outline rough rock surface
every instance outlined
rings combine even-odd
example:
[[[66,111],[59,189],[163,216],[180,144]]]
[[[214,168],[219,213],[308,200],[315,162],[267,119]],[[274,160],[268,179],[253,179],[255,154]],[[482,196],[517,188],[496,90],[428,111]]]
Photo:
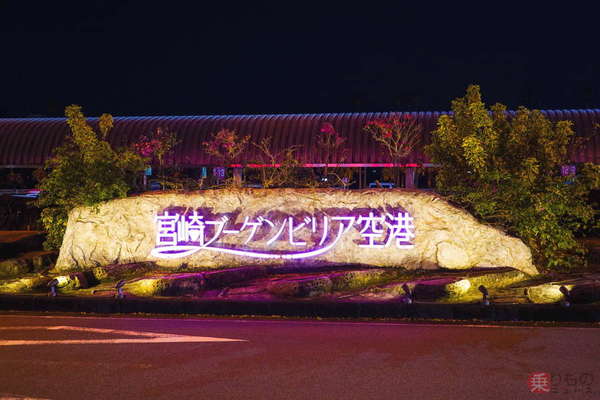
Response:
[[[406,297],[405,287],[409,289],[415,300],[420,301],[438,300],[457,301],[468,301],[476,299],[481,299],[482,295],[478,288],[481,284],[496,295],[498,289],[503,289],[527,280],[528,276],[520,271],[507,268],[499,269],[452,272],[444,272],[443,275],[433,276],[427,275],[406,280],[397,280],[376,289],[372,293],[382,294],[381,298]]]
[[[24,293],[29,292],[34,290],[38,290],[42,289],[47,290],[46,286],[52,278],[46,276],[38,275],[33,275],[31,276],[26,276],[6,282],[0,282],[0,293]]]
[[[365,270],[347,271],[334,273],[329,275],[329,278],[332,282],[332,289],[335,291],[340,291],[360,289],[392,280],[397,275],[396,271],[388,269],[369,269]]]
[[[29,272],[40,271],[52,267],[56,258],[56,253],[47,251],[36,251],[32,252],[26,253],[18,257],[0,261],[0,279],[5,278],[16,277]]]
[[[590,277],[575,279],[559,282],[552,282],[526,288],[527,296],[532,303],[554,303],[566,300],[576,303],[587,303],[600,301],[600,276]],[[560,289],[563,285],[569,292],[569,300]]]
[[[320,296],[332,292],[333,286],[331,279],[326,276],[320,276],[316,277],[309,277],[279,280],[271,283],[267,286],[267,291],[272,294],[283,297],[311,297]]]
[[[314,257],[292,260],[294,264],[319,265],[330,263],[360,264],[384,267],[465,269],[473,267],[496,267],[509,266],[530,274],[536,274],[530,251],[520,240],[508,236],[496,229],[479,223],[465,211],[452,206],[436,195],[423,191],[389,190],[283,189],[244,189],[240,190],[212,190],[190,193],[170,193],[150,194],[111,201],[100,205],[96,210],[92,208],[77,208],[71,212],[56,268],[60,270],[88,269],[103,265],[153,261],[162,267],[178,268],[184,263],[193,268],[237,267],[250,264],[261,265],[283,265],[287,260],[277,259],[257,259],[214,251],[201,250],[180,259],[162,259],[149,254],[156,246],[156,216],[173,207],[211,209],[214,214],[227,214],[233,216],[231,222],[240,226],[247,215],[251,219],[261,215],[293,216],[299,220],[299,215],[335,214],[329,210],[339,210],[339,215],[359,209],[375,209],[384,212],[393,208],[400,208],[411,214],[414,219],[415,232],[414,247],[407,249],[397,248],[393,245],[385,248],[371,248],[359,247],[358,243],[365,243],[356,224],[329,251]],[[284,234],[284,240],[277,240],[268,247],[269,251],[292,252],[300,249],[290,244]],[[318,240],[311,236],[310,229],[297,232],[295,241],[305,241],[309,248],[316,248]],[[249,242],[244,249],[264,251],[268,236]],[[225,237],[218,245],[233,247],[241,244]]]
[[[31,271],[31,263],[24,259],[20,258],[14,258],[16,259],[11,259],[0,261],[0,278],[7,278],[16,277],[20,275],[25,274]]]
[[[94,280],[100,282],[109,281],[113,281],[130,278],[152,271],[156,268],[155,264],[151,262],[139,262],[141,263],[119,264],[115,264],[93,268],[91,272]]]
[[[57,281],[56,287],[60,290],[71,290],[88,288],[90,285],[89,275],[88,277],[89,272],[77,272],[66,275],[63,275],[54,277]]]
[[[273,295],[283,297],[313,297],[340,291],[349,291],[362,289],[394,279],[397,275],[396,271],[388,269],[368,269],[366,270],[342,271],[319,275],[286,277],[272,281],[267,285],[266,290]]]
[[[266,274],[265,268],[257,267],[248,267],[222,270],[190,273],[158,274],[137,279],[131,280],[124,286],[124,290],[129,293],[140,296],[174,296],[197,295],[206,290],[227,288],[229,285],[254,279],[264,277]]]
[[[248,267],[244,268],[237,268],[206,272],[202,274],[205,288],[210,289],[222,288],[235,283],[263,277],[266,275],[266,269],[259,267]]]
[[[123,288],[126,293],[130,293],[139,296],[175,296],[198,295],[204,288],[204,276],[200,273],[184,273],[180,274],[176,274],[148,277],[135,280],[125,284]]]

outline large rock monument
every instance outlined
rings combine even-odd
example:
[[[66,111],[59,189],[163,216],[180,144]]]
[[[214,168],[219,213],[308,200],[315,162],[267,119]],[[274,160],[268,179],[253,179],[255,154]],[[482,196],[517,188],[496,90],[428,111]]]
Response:
[[[110,201],[95,207],[80,207],[71,212],[56,268],[61,271],[86,269],[108,264],[153,261],[164,267],[215,268],[257,265],[301,264],[307,266],[329,264],[358,264],[384,267],[464,269],[474,267],[496,267],[509,266],[530,274],[536,274],[530,251],[519,239],[508,236],[499,230],[479,223],[468,213],[451,205],[436,195],[422,191],[372,189],[355,191],[335,189],[252,189],[226,190],[222,189],[185,193],[166,192],[149,194]]]

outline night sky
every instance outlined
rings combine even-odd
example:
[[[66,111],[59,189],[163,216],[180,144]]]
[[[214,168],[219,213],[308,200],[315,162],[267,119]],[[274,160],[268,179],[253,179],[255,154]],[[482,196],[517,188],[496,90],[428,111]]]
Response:
[[[487,103],[500,101],[512,107],[523,105],[533,108],[595,108],[600,106],[600,74],[596,72],[600,56],[596,13],[577,4],[482,2],[476,7],[428,4],[416,5],[363,2],[359,6],[343,3],[280,2],[276,3],[220,2],[208,6],[208,2],[92,1],[0,1],[0,70],[1,74],[0,117],[62,116],[65,105],[77,103],[91,116],[106,112],[116,115],[176,115],[448,110],[451,99],[463,95],[468,83],[480,84]]]

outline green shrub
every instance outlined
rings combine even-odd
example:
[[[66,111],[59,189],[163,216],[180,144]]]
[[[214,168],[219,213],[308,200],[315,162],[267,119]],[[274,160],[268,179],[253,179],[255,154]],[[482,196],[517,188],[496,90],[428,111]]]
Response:
[[[113,124],[112,116],[104,113],[99,120],[99,130],[97,134],[86,121],[79,105],[66,106],[65,114],[71,133],[65,140],[64,144],[56,149],[53,157],[47,161],[45,166],[47,173],[40,180],[41,195],[36,204],[42,209],[41,221],[48,234],[44,245],[46,249],[57,249],[61,246],[70,210],[78,206],[92,206],[104,201],[126,196],[132,187],[137,173],[144,169],[144,159],[128,150],[114,151],[105,139]]]
[[[589,164],[580,165],[576,178],[560,175],[560,166],[568,163],[567,149],[574,135],[571,121],[550,122],[541,112],[520,107],[512,118],[508,116],[505,105],[497,104],[488,111],[481,99],[479,86],[473,85],[468,87],[466,96],[452,101],[452,114],[440,117],[436,129],[432,134],[432,142],[426,149],[433,162],[441,165],[436,181],[437,190],[468,210],[481,220],[501,227],[521,239],[531,248],[535,263],[542,269],[561,269],[583,265],[584,248],[575,241],[576,233],[590,226],[595,218],[595,211],[587,201],[590,189],[598,188],[600,181],[600,166]]]

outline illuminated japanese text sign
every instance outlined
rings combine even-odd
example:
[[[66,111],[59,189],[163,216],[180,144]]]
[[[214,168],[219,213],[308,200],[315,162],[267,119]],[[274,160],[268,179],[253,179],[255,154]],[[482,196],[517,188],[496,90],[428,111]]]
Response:
[[[329,209],[311,214],[301,213],[293,215],[272,211],[253,216],[239,217],[240,211],[222,214],[214,214],[211,209],[194,209],[172,208],[163,211],[155,216],[156,232],[156,246],[151,253],[153,257],[170,259],[184,257],[200,251],[220,252],[233,255],[266,259],[299,259],[318,256],[329,251],[339,244],[341,239],[352,230],[356,230],[361,238],[354,241],[356,246],[369,249],[393,248],[408,249],[414,247],[415,229],[412,216],[406,211],[399,209]]]

